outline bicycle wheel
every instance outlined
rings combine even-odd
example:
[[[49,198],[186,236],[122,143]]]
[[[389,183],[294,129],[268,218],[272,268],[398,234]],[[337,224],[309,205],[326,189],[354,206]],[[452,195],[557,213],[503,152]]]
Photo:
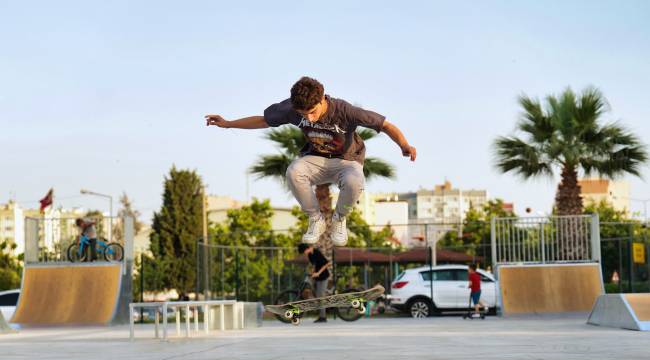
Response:
[[[86,257],[86,251],[80,251],[78,244],[74,243],[73,243],[68,247],[67,252],[67,257],[68,261],[73,262],[81,262],[85,261]]]
[[[364,315],[359,313],[357,309],[355,309],[351,306],[344,307],[339,307],[335,308],[339,317],[345,321],[355,321],[361,318]],[[357,289],[345,289],[341,294],[345,293],[356,292],[361,291]],[[368,306],[365,303],[364,306]]]
[[[276,305],[286,304],[287,303],[300,300],[299,296],[298,291],[294,290],[286,290],[278,295],[273,303]],[[291,323],[291,319],[288,319],[283,316],[277,314],[273,314],[277,319],[284,323]]]
[[[105,260],[111,262],[117,262],[122,261],[124,255],[124,251],[122,246],[120,244],[116,243],[109,243],[104,249],[103,251]]]

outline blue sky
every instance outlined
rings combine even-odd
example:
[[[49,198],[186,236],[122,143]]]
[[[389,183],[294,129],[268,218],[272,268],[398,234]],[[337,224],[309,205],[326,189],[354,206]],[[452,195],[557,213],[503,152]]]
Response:
[[[458,187],[487,189],[492,196],[514,202],[519,212],[527,206],[542,212],[550,211],[557,179],[545,178],[527,182],[495,172],[489,147],[496,136],[511,133],[518,115],[516,97],[522,93],[539,97],[571,87],[578,90],[592,84],[602,90],[613,108],[604,120],[620,121],[647,142],[650,135],[650,64],[650,3],[645,1],[429,1],[404,3],[393,1],[268,2],[64,1],[0,1],[0,203],[13,198],[28,208],[51,187],[55,188],[58,205],[106,208],[105,201],[78,195],[81,187],[117,196],[124,190],[148,219],[160,205],[163,177],[172,165],[197,170],[209,186],[210,193],[246,198],[246,169],[262,154],[276,152],[260,131],[228,130],[204,127],[203,114],[217,113],[229,118],[260,114],[265,107],[287,97],[290,86],[303,74],[320,79],[328,93],[381,113],[401,128],[419,153],[415,164],[402,158],[398,148],[385,135],[367,142],[368,155],[383,158],[396,166],[398,179],[369,182],[368,191],[410,191],[440,183],[446,178]],[[250,195],[270,199],[278,205],[293,205],[293,199],[273,180],[250,180]],[[650,198],[649,168],[643,168],[644,179],[630,178],[633,198]],[[632,202],[633,211],[643,208],[640,203]]]

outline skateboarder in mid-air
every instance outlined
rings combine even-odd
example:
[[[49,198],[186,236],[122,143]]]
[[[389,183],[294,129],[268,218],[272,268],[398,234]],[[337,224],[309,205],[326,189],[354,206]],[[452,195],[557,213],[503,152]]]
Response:
[[[323,85],[315,79],[303,77],[292,86],[290,98],[272,105],[265,109],[263,116],[252,116],[229,121],[224,119],[221,115],[206,115],[207,127],[212,125],[224,128],[257,129],[292,124],[300,128],[308,141],[301,151],[301,157],[294,160],[288,168],[286,174],[288,186],[304,212],[309,216],[309,226],[302,238],[303,243],[314,244],[326,230],[326,223],[320,211],[318,201],[312,187],[319,184],[336,183],[341,190],[332,220],[332,243],[337,246],[344,246],[347,242],[346,216],[357,201],[364,186],[363,164],[365,157],[365,144],[356,132],[358,126],[366,127],[379,132],[383,131],[400,147],[402,154],[412,161],[416,160],[416,148],[410,145],[400,130],[381,115],[352,105],[345,101],[325,95]]]
[[[298,252],[301,254],[307,255],[309,260],[313,267],[311,277],[314,283],[315,296],[318,298],[324,297],[326,294],[327,285],[330,274],[328,268],[331,264],[319,249],[314,248],[312,245],[302,243],[298,245]],[[321,307],[318,319],[314,322],[326,322],[326,309]]]

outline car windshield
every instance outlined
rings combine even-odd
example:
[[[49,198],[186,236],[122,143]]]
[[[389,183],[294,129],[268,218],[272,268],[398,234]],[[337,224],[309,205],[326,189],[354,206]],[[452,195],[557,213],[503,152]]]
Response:
[[[18,301],[19,293],[10,293],[8,294],[0,295],[0,306],[16,306],[16,305]]]
[[[398,281],[404,277],[405,273],[404,271],[402,272],[396,277],[394,281],[396,281],[394,282]]]

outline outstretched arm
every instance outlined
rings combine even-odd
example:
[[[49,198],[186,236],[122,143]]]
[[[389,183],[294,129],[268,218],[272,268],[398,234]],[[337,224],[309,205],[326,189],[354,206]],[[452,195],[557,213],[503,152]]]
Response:
[[[416,157],[416,148],[410,145],[401,131],[395,125],[391,123],[386,120],[383,124],[382,131],[386,133],[400,148],[404,157],[409,157],[411,161],[415,161]]]
[[[269,126],[265,120],[263,116],[255,116],[245,117],[240,119],[229,121],[225,119],[219,115],[205,115],[206,122],[206,126],[217,126],[223,128],[255,129],[264,128],[268,128]]]

